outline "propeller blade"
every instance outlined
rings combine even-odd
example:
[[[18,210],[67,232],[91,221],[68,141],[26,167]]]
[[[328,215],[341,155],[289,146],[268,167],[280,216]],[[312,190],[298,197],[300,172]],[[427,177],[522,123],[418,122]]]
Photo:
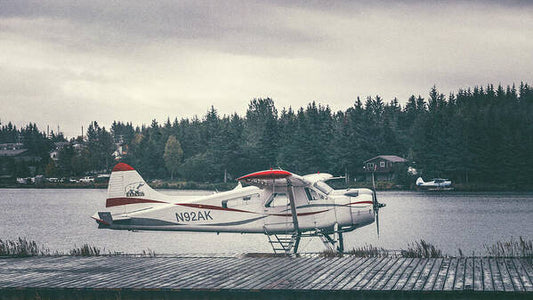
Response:
[[[384,206],[384,205],[379,203],[377,199],[377,198],[374,173],[372,173],[372,177],[373,193],[373,205],[375,216],[376,226],[378,238],[379,238],[379,208]]]
[[[374,173],[372,173],[372,177],[373,193],[373,201],[374,209],[376,209],[378,205],[377,199],[376,192],[375,182]]]

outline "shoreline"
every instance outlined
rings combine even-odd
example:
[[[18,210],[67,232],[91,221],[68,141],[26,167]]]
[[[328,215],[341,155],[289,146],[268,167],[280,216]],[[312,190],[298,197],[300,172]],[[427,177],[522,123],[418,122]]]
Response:
[[[387,183],[378,182],[376,185],[376,191],[416,191],[426,193],[443,193],[466,192],[533,192],[533,186],[504,185],[479,183],[469,184],[458,184],[454,185],[452,190],[432,190],[418,189],[413,185],[408,187]],[[148,184],[155,189],[188,190],[200,190],[227,191],[235,188],[237,182],[219,183],[178,182],[167,182],[155,181]],[[30,184],[9,184],[1,183],[0,189],[107,189],[107,183],[52,183]],[[372,189],[372,183],[363,183],[359,184],[354,184],[347,187],[343,186],[335,186],[336,189],[351,188],[367,188]]]

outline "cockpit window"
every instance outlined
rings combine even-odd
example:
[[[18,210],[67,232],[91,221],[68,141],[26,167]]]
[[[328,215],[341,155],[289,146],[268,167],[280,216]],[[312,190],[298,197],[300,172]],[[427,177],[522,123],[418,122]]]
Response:
[[[327,195],[328,194],[333,190],[331,187],[324,182],[320,181],[317,181],[314,185],[314,187],[318,189],[320,191]]]
[[[273,207],[288,206],[289,204],[289,199],[287,194],[283,193],[273,193],[265,204],[265,207]]]
[[[305,192],[309,201],[316,200],[320,199],[320,197],[315,190],[308,188],[304,188]]]

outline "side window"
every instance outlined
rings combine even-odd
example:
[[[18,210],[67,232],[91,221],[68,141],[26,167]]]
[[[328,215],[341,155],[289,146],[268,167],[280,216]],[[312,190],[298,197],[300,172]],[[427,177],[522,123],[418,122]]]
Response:
[[[317,193],[317,192],[312,189],[306,188],[305,187],[305,192],[309,201],[317,200],[320,199],[320,198]]]
[[[283,193],[273,193],[270,197],[268,201],[265,203],[265,207],[275,207],[288,206],[289,204],[289,200],[287,194]]]

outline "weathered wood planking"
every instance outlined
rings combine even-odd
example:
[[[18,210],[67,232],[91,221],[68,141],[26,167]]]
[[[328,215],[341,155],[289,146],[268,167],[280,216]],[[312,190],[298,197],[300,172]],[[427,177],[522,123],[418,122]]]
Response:
[[[405,258],[400,258],[395,261],[393,266],[388,270],[378,282],[371,287],[372,290],[380,290],[384,288],[394,277],[398,272],[397,272],[404,264],[407,259]]]
[[[483,270],[481,264],[482,263],[481,258],[477,257],[475,259],[474,257],[473,284],[473,289],[476,290],[483,290]]]
[[[432,290],[443,290],[449,270],[451,263],[451,259],[449,258],[444,258],[442,262],[434,284]]]
[[[412,259],[409,265],[407,265],[405,269],[401,273],[401,275],[396,283],[392,288],[392,290],[402,290],[407,283],[414,271],[418,266],[419,265],[425,261],[421,259]]]
[[[362,287],[362,289],[367,290],[377,290],[376,286],[380,283],[385,282],[384,277],[390,270],[395,269],[394,265],[401,265],[399,264],[398,263],[399,258],[391,258],[383,268],[376,273],[373,277],[369,279],[366,285]]]
[[[523,284],[525,290],[529,292],[533,291],[533,283],[526,271],[526,270],[522,264],[521,260],[515,258],[514,257],[513,262],[516,268],[518,275],[520,278]]]
[[[78,257],[62,256],[57,257],[9,258],[0,259],[0,289],[34,289],[38,288],[57,289],[137,290],[260,291],[288,290],[303,291],[363,290],[368,291],[421,291],[425,292],[446,291],[506,292],[525,293],[530,296],[533,291],[533,270],[531,258],[398,258],[394,257],[376,258],[359,258],[351,256],[327,258],[313,257],[244,257],[229,256],[205,257],[198,256],[176,257],[130,257],[126,256]]]

